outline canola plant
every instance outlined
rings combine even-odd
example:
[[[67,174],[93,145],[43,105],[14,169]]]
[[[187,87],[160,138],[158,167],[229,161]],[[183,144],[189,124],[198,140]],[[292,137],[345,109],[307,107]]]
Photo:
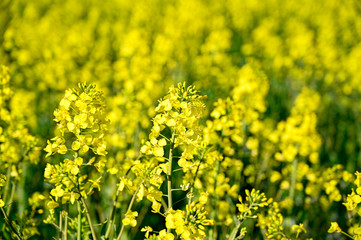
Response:
[[[361,239],[361,130],[360,126],[361,114],[361,3],[357,0],[344,1],[326,0],[315,1],[247,0],[185,0],[181,1],[69,0],[1,0],[0,8],[0,239],[116,240],[137,239],[169,240],[278,239]]]

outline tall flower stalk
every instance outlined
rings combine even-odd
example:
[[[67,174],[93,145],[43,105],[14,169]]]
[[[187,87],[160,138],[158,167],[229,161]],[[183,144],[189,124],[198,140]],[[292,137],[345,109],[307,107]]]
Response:
[[[101,174],[105,165],[106,143],[104,139],[108,126],[108,122],[106,118],[104,99],[101,92],[96,89],[94,85],[79,84],[78,88],[67,90],[64,97],[60,102],[58,109],[55,110],[54,114],[57,125],[58,134],[50,141],[44,150],[47,152],[47,157],[57,154],[64,155],[64,158],[57,164],[47,164],[44,175],[48,182],[55,186],[50,192],[50,199],[48,206],[51,212],[47,222],[53,222],[52,214],[56,208],[61,207],[62,211],[66,211],[68,204],[74,204],[77,200],[84,210],[93,239],[97,239],[90,213],[85,200],[93,193],[94,189],[100,190],[100,186]],[[78,228],[77,233],[79,239],[81,236],[81,208],[78,207]],[[89,172],[96,170],[91,179],[85,172]]]

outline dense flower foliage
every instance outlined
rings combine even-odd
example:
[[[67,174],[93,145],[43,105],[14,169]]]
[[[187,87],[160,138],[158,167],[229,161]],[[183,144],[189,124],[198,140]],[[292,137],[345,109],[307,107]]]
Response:
[[[183,240],[264,239],[361,239],[360,217],[361,189],[361,132],[360,128],[361,96],[359,65],[361,61],[361,3],[356,0],[345,1],[327,0],[311,1],[243,0],[191,0],[175,1],[77,0],[49,1],[1,0],[0,8],[0,239],[93,239],[97,240],[124,239]]]

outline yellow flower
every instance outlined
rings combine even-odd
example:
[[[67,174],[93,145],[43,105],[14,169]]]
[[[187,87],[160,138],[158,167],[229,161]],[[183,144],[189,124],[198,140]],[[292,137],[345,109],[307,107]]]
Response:
[[[54,209],[58,207],[59,207],[59,203],[56,202],[52,200],[47,203],[47,207],[50,209]]]
[[[301,233],[302,232],[307,233],[306,229],[304,228],[303,224],[299,224],[297,225],[298,224],[292,226],[292,230],[297,232],[297,234]]]
[[[145,238],[149,238],[150,231],[151,232],[154,230],[149,226],[147,226],[143,228],[142,227],[141,232],[147,232],[145,234]]]
[[[347,195],[347,201],[342,205],[345,205],[348,211],[350,211],[354,210],[361,201],[361,196],[356,194],[354,191],[354,189],[352,189],[352,193]]]
[[[123,224],[125,225],[129,225],[133,227],[135,227],[137,224],[136,217],[138,216],[138,212],[134,211],[134,212],[131,211],[129,209],[125,215],[125,217],[122,221]]]
[[[58,186],[50,191],[50,194],[56,198],[57,199],[64,196],[64,191],[61,187],[61,185],[58,185]]]
[[[184,225],[184,221],[183,217],[185,214],[183,211],[179,210],[174,211],[176,210],[169,209],[169,210],[166,217],[166,225],[167,229],[176,229],[178,226],[178,229],[182,228]]]
[[[159,202],[155,201],[153,201],[152,204],[152,212],[156,213],[160,212],[161,204]]]
[[[340,232],[342,231],[337,222],[331,222],[331,226],[328,231],[328,233]]]
[[[6,176],[2,174],[0,174],[0,187],[5,186],[6,178]]]
[[[160,231],[158,236],[159,240],[174,240],[175,238],[173,234],[171,233],[166,233],[168,232],[164,229]]]

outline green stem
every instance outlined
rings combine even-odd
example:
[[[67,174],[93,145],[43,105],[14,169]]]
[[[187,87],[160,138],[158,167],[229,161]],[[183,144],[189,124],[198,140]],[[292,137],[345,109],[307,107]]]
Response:
[[[212,202],[212,209],[211,218],[216,224],[217,220],[216,201],[217,196],[216,194],[217,182],[217,178],[220,168],[220,163],[218,160],[216,163],[216,170],[213,177],[214,179],[213,193]],[[213,228],[210,228],[210,238],[208,239],[216,239],[217,237],[217,225],[215,224]]]
[[[194,176],[193,175],[193,180],[191,186],[188,199],[188,208],[190,209],[191,204],[194,193],[194,187],[197,176],[201,162],[203,159],[203,153],[202,156],[198,165]],[[187,211],[186,218],[187,220],[188,218],[188,213]]]
[[[64,223],[64,228],[63,239],[66,240],[67,240],[67,236],[68,222],[67,212],[64,213],[64,210],[63,212],[65,216],[63,217],[65,218]]]
[[[163,198],[162,196],[161,201],[161,203],[165,211],[168,211],[168,207],[167,204]]]
[[[82,212],[80,203],[78,200],[77,204],[78,212],[78,220],[77,235],[77,240],[81,240],[82,226]]]
[[[10,185],[11,177],[11,171],[12,165],[10,165],[7,170],[6,179],[6,186],[5,184],[3,199],[6,204],[7,202],[7,198]]]
[[[15,191],[16,186],[14,182],[13,181],[12,186],[10,194],[10,198],[8,202],[8,207],[6,212],[8,216],[9,214],[10,216],[11,206],[12,208],[12,203]]]
[[[139,212],[139,214],[137,218],[137,225],[133,228],[131,230],[131,234],[134,236],[138,231],[139,233],[139,229],[142,225],[144,218],[148,216],[147,214],[150,206],[150,201],[146,201]]]
[[[235,239],[240,228],[242,224],[243,224],[243,220],[246,219],[251,211],[251,209],[255,206],[257,206],[257,204],[255,204],[252,202],[251,202],[248,208],[243,214],[241,219],[242,221],[239,221],[236,226],[233,230],[229,239],[227,240],[233,240]]]
[[[262,159],[262,163],[259,171],[258,172],[256,179],[256,189],[258,189],[258,187],[260,184],[262,180],[262,176],[265,171],[267,170],[268,166],[269,158],[269,154],[266,154]]]
[[[112,229],[112,227],[114,224],[115,218],[116,204],[118,201],[119,195],[121,191],[118,187],[117,190],[114,202],[113,201],[113,206],[109,223],[108,222],[106,233],[104,237],[106,238],[104,239],[108,239]],[[130,173],[132,166],[127,171],[125,175],[126,176]],[[139,155],[138,158],[139,160]]]
[[[59,229],[60,227],[59,236],[59,240],[62,240],[62,232],[63,234],[62,230],[63,231],[62,227],[63,229],[62,222],[62,211],[60,211],[59,216]]]
[[[81,202],[85,211],[86,216],[88,221],[89,226],[91,230],[91,235],[92,233],[93,240],[97,240],[97,239],[93,226],[90,214],[89,215],[89,211],[85,201],[83,197],[80,197]]]
[[[235,239],[238,232],[242,223],[240,222],[239,221],[234,229],[233,229],[229,238],[229,240],[233,240]]]
[[[143,183],[142,181],[133,195],[130,203],[129,204],[127,211],[128,212],[129,210],[130,212],[134,203],[135,198],[140,189],[140,188]],[[125,226],[124,225],[123,223],[122,226],[117,238],[117,240],[120,240],[121,237]]]
[[[114,224],[115,213],[116,209],[116,204],[118,200],[118,198],[120,191],[118,186],[117,190],[114,202],[113,201],[113,206],[110,219],[108,224],[107,227],[106,233],[105,235],[105,239],[108,239],[111,232],[112,228]]]
[[[168,199],[168,209],[172,208],[173,201],[172,200],[172,166],[173,154],[174,146],[175,134],[173,131],[169,153],[168,162],[168,166],[167,181]],[[167,232],[170,232],[170,229],[167,229]]]
[[[22,239],[17,231],[13,225],[11,221],[5,211],[3,207],[1,207],[1,210],[3,214],[7,224],[8,224],[13,233],[15,234],[18,240],[22,240]]]
[[[352,239],[353,239],[355,238],[343,231],[341,231],[341,233],[348,237]]]

